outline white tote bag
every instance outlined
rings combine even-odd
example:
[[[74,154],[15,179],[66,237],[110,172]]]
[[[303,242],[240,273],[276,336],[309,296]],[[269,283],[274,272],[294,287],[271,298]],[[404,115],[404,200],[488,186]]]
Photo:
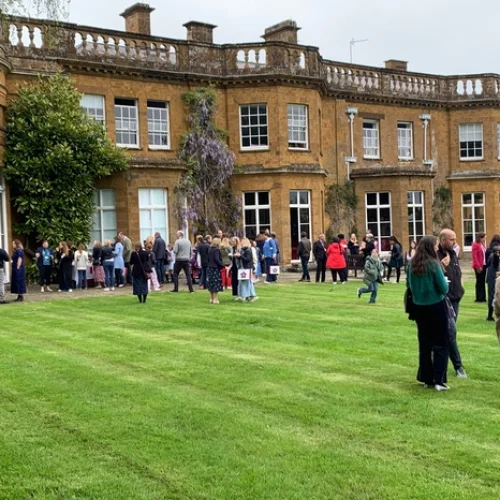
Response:
[[[274,275],[279,275],[280,273],[280,267],[278,266],[270,266],[269,270],[269,274]]]
[[[252,273],[250,269],[238,269],[238,279],[239,281],[243,281],[250,280],[252,275]]]

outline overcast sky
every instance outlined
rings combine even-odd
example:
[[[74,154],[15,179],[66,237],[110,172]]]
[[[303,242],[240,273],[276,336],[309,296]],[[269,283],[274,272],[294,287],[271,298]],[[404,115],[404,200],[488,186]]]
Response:
[[[242,43],[259,41],[266,27],[287,19],[294,19],[302,29],[299,33],[299,43],[319,47],[324,58],[349,62],[349,43],[351,39],[370,39],[354,47],[354,63],[381,66],[386,59],[400,59],[409,61],[409,70],[441,74],[500,73],[500,59],[497,54],[500,44],[498,24],[500,20],[500,0],[364,0],[156,0],[141,0],[156,8],[152,15],[152,35],[185,39],[185,29],[181,25],[190,20],[201,21],[216,24],[215,43]],[[69,21],[81,24],[123,30],[125,21],[118,15],[135,2],[123,0],[71,0]]]

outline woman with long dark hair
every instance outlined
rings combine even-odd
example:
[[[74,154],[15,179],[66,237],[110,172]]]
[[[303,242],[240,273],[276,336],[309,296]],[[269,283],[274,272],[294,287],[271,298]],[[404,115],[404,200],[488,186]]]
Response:
[[[500,234],[494,234],[489,246],[485,253],[485,260],[487,268],[486,273],[486,280],[488,287],[488,315],[486,319],[488,321],[494,321],[493,313],[494,311],[494,299],[495,289],[496,273],[498,272],[500,263]]]
[[[389,243],[391,247],[391,257],[388,266],[386,281],[389,282],[391,277],[392,269],[396,269],[396,283],[399,284],[401,275],[401,269],[404,263],[404,256],[402,246],[401,244],[395,236],[391,236],[389,239]]]
[[[413,315],[417,323],[419,348],[419,365],[417,380],[425,384],[425,387],[433,387],[438,391],[448,390],[447,382],[448,346],[448,328],[449,314],[446,302],[446,295],[448,291],[448,284],[441,265],[437,255],[438,245],[438,239],[433,236],[425,236],[420,241],[417,246],[415,255],[408,266],[407,285],[411,290],[414,307]]]
[[[73,264],[74,255],[73,252],[68,245],[67,241],[61,241],[59,245],[57,254],[58,256],[59,268],[58,272],[59,282],[59,292],[72,292],[72,286]]]

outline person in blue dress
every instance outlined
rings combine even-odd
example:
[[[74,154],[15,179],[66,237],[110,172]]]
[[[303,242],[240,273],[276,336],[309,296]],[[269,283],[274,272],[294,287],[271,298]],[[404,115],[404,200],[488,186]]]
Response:
[[[17,294],[16,302],[21,302],[24,300],[24,296],[27,292],[26,285],[25,271],[24,252],[22,243],[17,239],[13,241],[12,268],[11,291],[12,294]]]

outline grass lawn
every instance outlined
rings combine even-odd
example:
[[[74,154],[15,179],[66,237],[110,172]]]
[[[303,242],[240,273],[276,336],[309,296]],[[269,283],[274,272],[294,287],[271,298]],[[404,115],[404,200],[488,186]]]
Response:
[[[359,281],[342,286],[294,283],[258,288],[261,299],[255,304],[234,303],[228,293],[221,296],[222,306],[209,306],[208,292],[153,295],[145,306],[126,296],[16,304],[2,307],[0,319],[0,499],[308,499],[500,499],[500,351],[492,324],[485,323],[485,306],[473,304],[473,283],[469,283],[459,322],[459,345],[470,380],[456,380],[450,367],[451,392],[443,393],[427,390],[415,382],[417,351],[415,324],[408,321],[402,310],[403,285],[385,285],[380,291],[378,305],[369,307],[367,294],[359,301],[355,295]]]

